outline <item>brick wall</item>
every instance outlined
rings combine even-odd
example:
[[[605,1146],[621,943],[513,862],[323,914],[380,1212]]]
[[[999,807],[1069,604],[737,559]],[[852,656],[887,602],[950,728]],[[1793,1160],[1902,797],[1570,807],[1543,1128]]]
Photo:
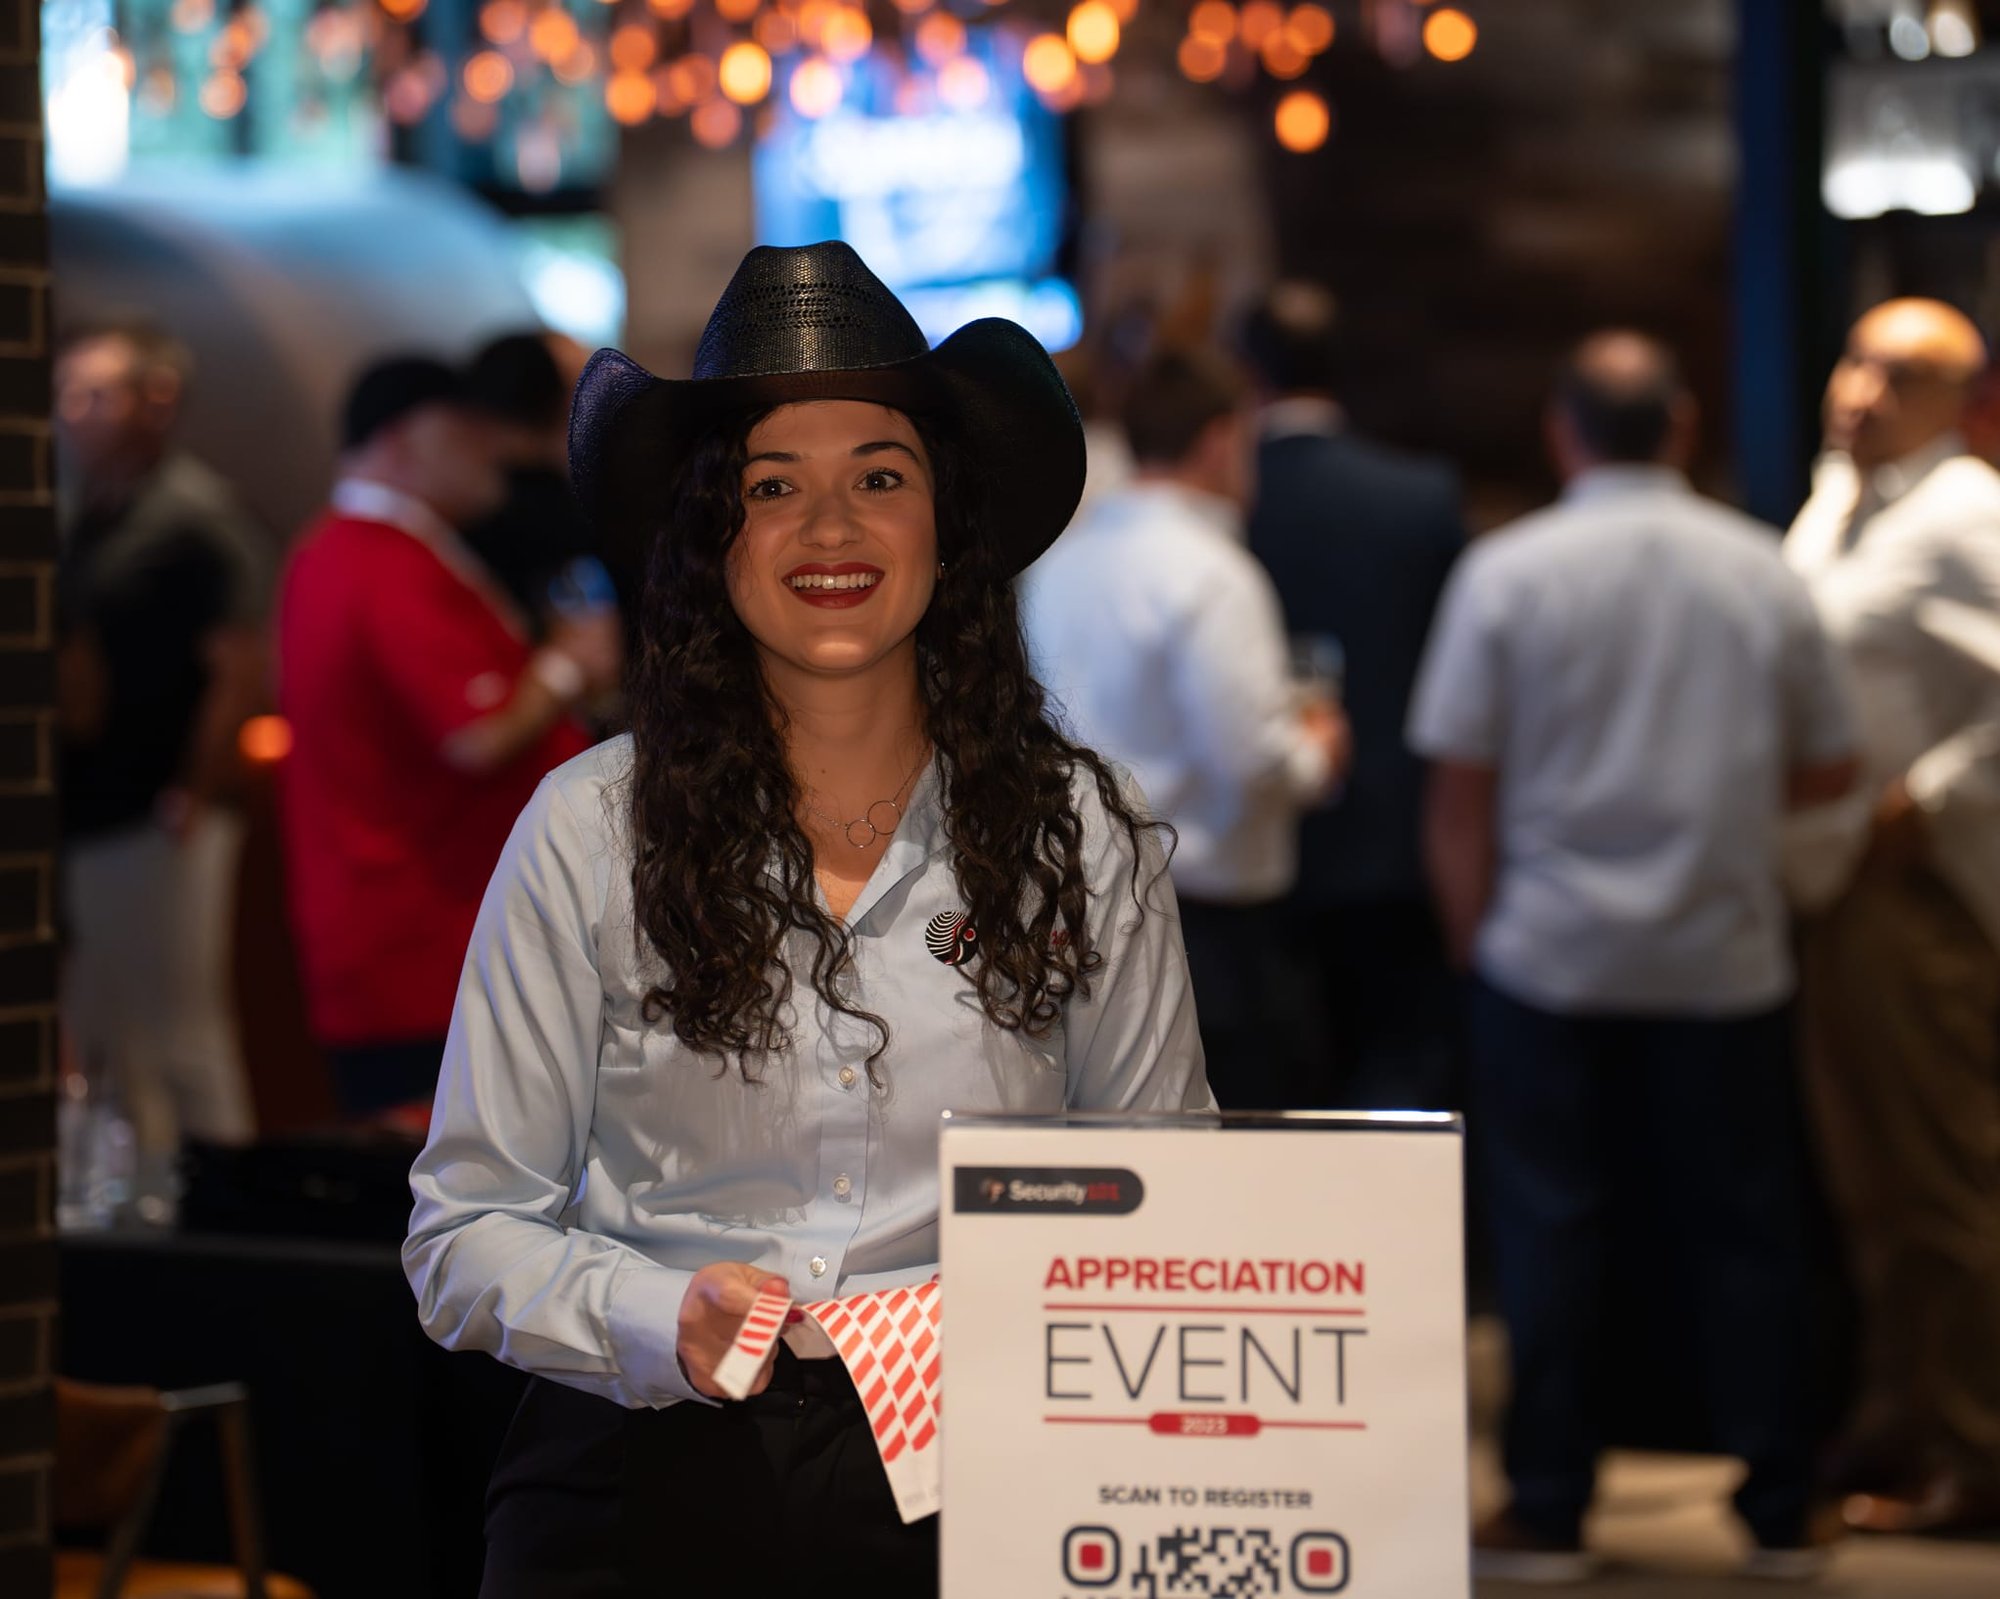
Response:
[[[54,681],[51,624],[55,532],[49,485],[47,252],[38,85],[38,7],[34,0],[0,0],[0,1594],[27,1596],[49,1593],[48,1486],[53,1420],[49,1381],[55,1307],[55,1252],[52,1233],[55,944],[52,933],[55,820],[51,725]]]

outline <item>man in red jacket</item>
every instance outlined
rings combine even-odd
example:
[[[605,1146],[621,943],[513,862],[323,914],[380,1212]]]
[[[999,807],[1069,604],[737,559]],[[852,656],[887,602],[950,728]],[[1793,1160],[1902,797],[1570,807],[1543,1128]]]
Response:
[[[291,896],[311,1025],[330,1058],[343,1111],[359,1118],[430,1096],[477,907],[515,818],[545,773],[587,747],[572,713],[579,703],[616,683],[621,667],[620,631],[613,613],[563,621],[538,648],[513,601],[464,546],[456,529],[496,507],[504,491],[494,425],[469,402],[460,376],[436,361],[407,357],[376,365],[359,379],[344,411],[341,473],[328,508],[300,539],[284,577],[278,616],[279,703],[295,734],[280,793]]]

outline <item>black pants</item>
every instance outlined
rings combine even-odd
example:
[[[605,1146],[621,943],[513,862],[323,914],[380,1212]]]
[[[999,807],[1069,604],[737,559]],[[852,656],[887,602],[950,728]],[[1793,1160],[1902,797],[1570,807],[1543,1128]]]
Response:
[[[1504,1445],[1516,1519],[1547,1537],[1573,1540],[1592,1494],[1603,1412],[1604,1318],[1614,1239],[1607,1223],[1619,1162],[1635,1149],[1674,1229],[1672,1257],[1658,1266],[1692,1309],[1696,1356],[1715,1441],[1750,1467],[1736,1506],[1760,1542],[1778,1547],[1802,1542],[1811,1482],[1806,1236],[1795,1091],[1784,1009],[1738,1019],[1559,1015],[1533,1008],[1481,982],[1472,998],[1473,1088],[1470,1133],[1493,1239],[1497,1283],[1510,1337],[1513,1387]]]
[[[430,1103],[435,1094],[445,1042],[443,1036],[427,1039],[329,1047],[325,1052],[333,1078],[336,1097],[342,1114],[355,1120],[416,1102]]]
[[[1434,911],[1423,899],[1383,899],[1332,904],[1291,903],[1286,914],[1287,935],[1306,965],[1328,1051],[1310,1080],[1302,1103],[1310,1107],[1371,1110],[1460,1108],[1464,1102],[1463,998],[1459,981],[1448,965]]]
[[[859,1399],[839,1360],[798,1361],[782,1346],[770,1389],[746,1401],[714,1407],[694,1404],[639,1411],[538,1378],[524,1395],[487,1493],[487,1562],[479,1599],[754,1599],[796,1593],[869,1595],[871,1599],[927,1599],[937,1593],[937,1518],[902,1524]]]
[[[1181,922],[1210,1084],[1222,1109],[1290,1109],[1309,1103],[1309,1085],[1323,1068],[1326,1052],[1306,969],[1286,934],[1279,904],[1229,905],[1181,899]]]

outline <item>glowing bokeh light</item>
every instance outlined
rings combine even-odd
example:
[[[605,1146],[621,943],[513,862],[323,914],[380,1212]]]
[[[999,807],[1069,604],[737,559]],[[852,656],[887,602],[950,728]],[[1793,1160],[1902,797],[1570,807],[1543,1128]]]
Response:
[[[459,137],[471,143],[480,143],[492,137],[498,127],[499,113],[498,106],[461,97],[454,100],[450,112],[450,123]]]
[[[425,9],[427,0],[380,0],[383,11],[396,21],[409,22],[421,15]]]
[[[833,64],[820,57],[810,57],[799,63],[791,75],[788,92],[793,109],[803,118],[816,120],[830,114],[840,106],[845,90],[839,71]]]
[[[742,23],[751,20],[757,13],[761,0],[713,0],[716,12],[723,20],[735,23]]]
[[[718,65],[718,85],[725,96],[741,105],[754,105],[763,99],[769,91],[772,79],[772,64],[769,55],[755,42],[739,41],[724,51]]]
[[[1022,64],[1023,76],[1031,88],[1044,97],[1059,96],[1077,82],[1077,63],[1065,39],[1052,33],[1045,33],[1030,40],[1024,50]]]
[[[683,18],[692,11],[694,0],[647,0],[649,8],[657,15],[672,20]]]
[[[984,64],[973,57],[961,56],[947,62],[938,73],[937,87],[939,100],[954,112],[969,113],[978,110],[989,100],[992,82]]]
[[[624,126],[634,126],[644,122],[653,114],[658,102],[657,92],[650,77],[642,71],[616,71],[608,78],[604,93],[605,105],[613,120]]]
[[[1266,39],[1259,54],[1267,72],[1281,80],[1293,79],[1304,73],[1310,63],[1310,57],[1292,41],[1286,32],[1279,32]]]
[[[1336,34],[1335,19],[1326,6],[1309,2],[1294,6],[1286,20],[1284,34],[1297,49],[1310,56],[1321,54],[1332,45]]]
[[[608,56],[614,70],[624,72],[644,72],[652,66],[658,54],[657,40],[652,28],[645,23],[626,23],[612,33],[608,43]]]
[[[1226,46],[1202,37],[1191,35],[1181,42],[1177,54],[1177,61],[1182,74],[1192,82],[1201,83],[1213,82],[1220,77],[1228,59]]]
[[[551,73],[564,85],[574,87],[588,82],[596,75],[598,68],[598,53],[589,42],[580,40],[575,48],[551,66]]]
[[[529,32],[530,43],[535,53],[547,62],[557,62],[570,55],[581,41],[581,33],[575,21],[566,11],[554,7],[541,11],[534,19]]]
[[[462,82],[466,95],[475,102],[494,103],[503,98],[513,85],[515,76],[513,66],[504,55],[492,50],[483,50],[469,57],[462,70]]]
[[[203,111],[212,118],[219,120],[232,119],[242,111],[247,99],[247,90],[243,77],[232,71],[218,71],[206,80],[200,92],[199,102]]]
[[[1273,0],[1249,0],[1240,11],[1239,34],[1245,45],[1254,50],[1260,50],[1265,41],[1282,30],[1285,19],[1285,11]]]
[[[820,44],[826,55],[837,62],[853,62],[867,54],[873,42],[872,26],[865,12],[857,8],[843,6],[834,10],[825,21]]]
[[[1426,20],[1423,30],[1424,45],[1431,55],[1440,61],[1449,63],[1463,60],[1473,52],[1478,38],[1478,28],[1472,19],[1462,11],[1447,7],[1433,12]]]
[[[1320,95],[1308,90],[1296,90],[1286,94],[1279,102],[1274,113],[1274,126],[1277,138],[1284,148],[1295,153],[1307,153],[1323,146],[1331,130],[1331,115],[1328,105]]]
[[[691,131],[697,142],[710,149],[719,149],[727,146],[736,138],[742,127],[742,115],[737,106],[730,101],[717,99],[701,106],[694,111],[690,120]]]
[[[170,11],[170,23],[175,30],[185,33],[194,33],[203,31],[213,24],[215,13],[214,0],[176,0]]]
[[[283,760],[290,754],[294,743],[293,729],[285,718],[277,715],[259,715],[246,720],[238,731],[238,752],[244,760],[254,765],[269,765]]]
[[[668,75],[674,98],[685,106],[698,107],[711,101],[717,92],[715,64],[706,56],[690,54],[680,58],[669,67]]]
[[[966,31],[961,21],[947,13],[938,12],[928,17],[916,29],[915,44],[917,55],[935,67],[941,67],[947,62],[963,53],[966,43]]]
[[[1189,15],[1188,34],[1192,38],[1216,45],[1226,45],[1236,37],[1238,22],[1237,12],[1229,0],[1201,0]]]
[[[766,10],[758,16],[752,30],[754,39],[773,56],[787,54],[798,45],[798,31],[796,21],[789,13],[779,10]]]
[[[525,35],[528,25],[528,10],[522,0],[490,0],[479,10],[479,28],[485,39],[498,46],[517,42]]]
[[[1121,26],[1115,12],[1106,0],[1082,0],[1069,13],[1066,29],[1067,44],[1078,62],[1093,65],[1108,62],[1118,51],[1121,39]]]

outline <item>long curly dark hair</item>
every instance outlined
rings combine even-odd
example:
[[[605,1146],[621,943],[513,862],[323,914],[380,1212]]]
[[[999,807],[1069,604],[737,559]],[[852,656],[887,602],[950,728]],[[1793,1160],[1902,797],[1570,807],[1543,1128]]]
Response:
[[[768,693],[751,636],[732,607],[725,574],[730,550],[744,523],[740,485],[755,411],[718,424],[685,457],[670,495],[670,522],[653,549],[630,688],[634,757],[629,794],[637,936],[658,951],[665,973],[645,996],[649,1021],[668,1020],[679,1039],[756,1079],[753,1061],[789,1047],[784,1017],[795,983],[783,946],[793,930],[812,935],[811,988],[823,1003],[876,1029],[870,1076],[890,1040],[887,1021],[855,1003],[849,929],[820,908],[810,843],[796,818],[800,797],[782,743],[783,710]],[[1129,893],[1143,916],[1140,833],[1169,828],[1131,809],[1106,763],[1054,727],[1028,663],[1012,586],[981,535],[984,493],[974,462],[936,419],[912,416],[933,463],[939,553],[948,570],[916,632],[920,703],[943,781],[945,826],[967,915],[980,934],[970,975],[992,1023],[1039,1038],[1049,1035],[1071,993],[1087,994],[1104,957],[1089,939],[1083,826],[1071,785],[1079,768],[1090,776],[1104,809],[1133,845]]]

